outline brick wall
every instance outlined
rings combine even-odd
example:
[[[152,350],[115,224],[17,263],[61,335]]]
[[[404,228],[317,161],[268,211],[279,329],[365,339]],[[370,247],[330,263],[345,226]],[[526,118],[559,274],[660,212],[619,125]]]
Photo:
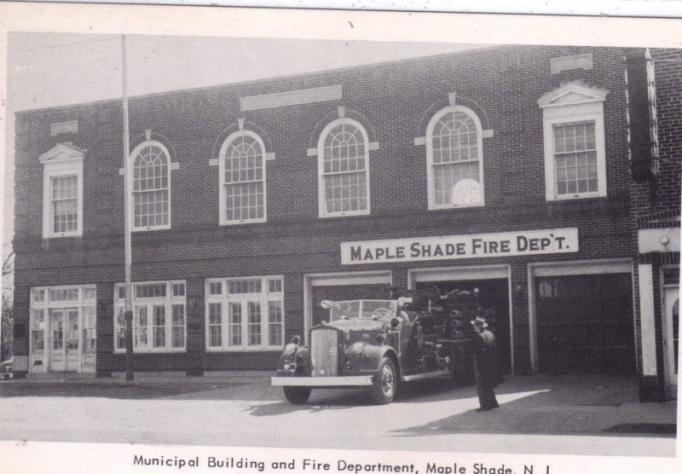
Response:
[[[303,274],[348,271],[340,265],[339,245],[341,241],[534,229],[575,226],[580,230],[580,253],[563,256],[547,256],[544,260],[628,257],[633,253],[629,217],[629,164],[627,160],[623,50],[613,48],[537,47],[504,47],[331,72],[135,98],[130,103],[131,147],[144,140],[146,128],[167,146],[179,169],[172,171],[172,229],[133,234],[133,280],[184,279],[188,281],[188,354],[179,355],[146,355],[138,358],[142,368],[248,368],[271,366],[275,354],[204,354],[203,279],[208,277],[284,274],[287,339],[303,327]],[[122,151],[121,109],[114,101],[22,113],[17,116],[16,205],[16,291],[25,293],[30,286],[98,282],[100,338],[112,338],[111,285],[123,279],[123,181],[119,173]],[[604,106],[605,118],[608,198],[555,202],[545,201],[542,111],[536,99],[571,79],[609,90]],[[457,93],[457,102],[474,110],[493,137],[483,139],[486,205],[482,208],[427,211],[425,146],[416,146],[413,138],[424,136],[430,116],[447,104],[449,92]],[[371,216],[318,219],[317,162],[305,150],[316,147],[320,130],[338,115],[337,106],[344,105],[347,115],[360,121],[381,148],[370,152]],[[268,152],[276,152],[276,160],[267,162],[267,223],[219,226],[217,167],[210,166],[226,136],[236,129],[239,117],[263,138]],[[42,169],[37,156],[64,140],[88,150],[84,162],[84,237],[42,240]],[[247,112],[240,112],[238,97],[335,84],[343,85],[343,100]],[[519,368],[528,370],[528,301],[513,300],[515,349]],[[594,69],[550,74],[550,57],[593,52]],[[98,368],[122,368],[123,357],[110,355],[110,343],[100,342]],[[79,134],[50,137],[50,122],[79,120]],[[395,284],[406,284],[407,266],[373,265],[349,269],[392,268]],[[526,258],[513,259],[512,278],[526,284]],[[510,263],[508,259],[458,261],[463,265]],[[27,307],[17,318],[28,317]],[[409,267],[435,266],[432,262]]]

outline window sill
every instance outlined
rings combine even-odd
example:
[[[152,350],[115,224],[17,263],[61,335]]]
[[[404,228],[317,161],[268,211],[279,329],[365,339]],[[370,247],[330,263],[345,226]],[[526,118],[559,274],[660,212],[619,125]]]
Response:
[[[284,346],[259,346],[243,347],[235,348],[213,347],[206,347],[206,352],[215,353],[221,353],[260,352],[278,352],[282,351]]]
[[[485,207],[485,202],[481,202],[479,203],[475,203],[463,205],[442,205],[438,206],[434,205],[430,205],[428,208],[429,211],[455,210],[461,209],[465,209],[478,208]]]
[[[319,219],[326,219],[343,218],[347,217],[368,216],[372,214],[368,211],[363,211],[359,212],[355,211],[353,212],[348,212],[328,214],[319,214]]]
[[[225,221],[221,221],[220,224],[222,226],[232,226],[252,224],[265,223],[267,222],[266,218],[263,218],[259,219],[249,219],[241,220]]]
[[[566,201],[586,199],[603,198],[607,197],[607,194],[604,192],[593,192],[591,193],[574,194],[568,195],[556,195],[551,197],[547,197],[547,201],[551,202],[556,201]]]
[[[134,232],[143,232],[150,231],[163,230],[167,230],[171,229],[171,228],[170,224],[165,226],[156,226],[140,227],[132,228],[131,231]]]
[[[187,352],[186,348],[182,348],[168,349],[164,348],[162,349],[147,350],[141,351],[137,350],[133,350],[133,354],[139,355],[144,354],[183,354]],[[126,349],[116,349],[113,354],[120,355],[126,355]]]
[[[80,232],[72,232],[68,233],[62,233],[44,234],[43,237],[45,239],[61,238],[76,237],[82,237],[82,233]]]

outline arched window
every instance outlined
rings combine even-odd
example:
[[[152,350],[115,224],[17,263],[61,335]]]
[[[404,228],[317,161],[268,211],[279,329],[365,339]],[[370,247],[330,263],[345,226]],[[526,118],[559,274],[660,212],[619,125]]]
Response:
[[[473,111],[465,107],[457,105],[444,108],[434,115],[427,128],[427,176],[429,209],[475,206],[484,205],[482,141],[480,120]]]
[[[170,157],[167,148],[162,144],[156,141],[146,141],[136,146],[131,155],[133,173],[132,177],[133,211],[133,230],[148,230],[170,227]]]
[[[345,118],[340,118],[328,124],[322,132],[318,143],[319,211],[320,217],[325,217],[369,214],[369,168],[368,164],[369,148],[368,136],[363,126],[357,121]]]
[[[230,224],[248,222],[262,222],[266,220],[266,183],[265,148],[262,139],[252,131],[242,130],[230,135],[223,144],[220,151],[220,202],[221,224]]]

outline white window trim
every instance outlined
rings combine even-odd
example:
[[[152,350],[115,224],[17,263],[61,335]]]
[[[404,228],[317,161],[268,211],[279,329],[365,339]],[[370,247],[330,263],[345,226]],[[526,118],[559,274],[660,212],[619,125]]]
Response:
[[[284,275],[269,275],[265,276],[252,276],[205,279],[205,348],[207,352],[266,352],[281,351],[283,346],[286,342],[286,317],[284,295]],[[248,313],[242,312],[242,346],[230,346],[229,341],[229,321],[227,306],[230,302],[226,282],[245,280],[261,280],[261,294],[239,294],[238,300],[247,299],[252,296],[265,306],[266,310],[261,312],[261,342],[269,340],[269,315],[267,308],[267,301],[280,301],[282,305],[282,345],[261,344],[248,346]],[[210,316],[209,309],[211,303],[221,303],[221,346],[210,346]],[[279,279],[282,283],[282,292],[269,294],[269,279]],[[208,291],[212,282],[222,282],[222,295],[211,295]]]
[[[134,315],[136,302],[143,303],[147,306],[163,305],[165,308],[165,322],[166,338],[169,345],[162,347],[153,348],[153,310],[148,312],[149,347],[142,349],[133,347],[133,352],[137,354],[166,353],[183,353],[187,352],[187,322],[188,318],[187,307],[187,285],[185,280],[172,280],[168,281],[152,281],[134,282],[132,286],[133,328],[133,341],[135,338],[135,313]],[[182,347],[172,347],[172,330],[173,326],[172,315],[172,306],[181,304],[184,306],[184,339]],[[117,334],[119,327],[117,319],[120,308],[124,307],[125,302],[125,298],[119,298],[118,288],[125,284],[117,282],[114,286],[113,325],[113,346],[115,355],[125,353],[126,349],[117,347]],[[135,295],[135,288],[139,285],[146,285],[150,284],[166,284],[166,297],[153,297],[138,299]],[[173,284],[181,283],[185,285],[185,291],[183,296],[173,296]]]
[[[426,143],[427,167],[427,178],[428,210],[434,210],[477,207],[485,206],[485,180],[483,158],[483,132],[482,125],[478,116],[472,109],[461,105],[450,105],[438,111],[431,119],[427,127],[425,139]],[[455,112],[464,113],[474,121],[477,133],[477,145],[479,166],[480,186],[480,199],[478,202],[465,204],[439,204],[435,204],[434,174],[433,169],[434,164],[433,159],[433,131],[437,123],[444,115]]]
[[[83,231],[83,163],[84,153],[75,149],[62,144],[59,144],[51,150],[47,152],[40,157],[40,161],[43,165],[43,238],[52,238],[82,236]],[[51,182],[52,178],[56,177],[75,176],[77,177],[77,207],[78,211],[77,222],[77,230],[68,232],[53,232],[53,217],[51,211],[51,205],[52,187]]]
[[[588,86],[578,81],[574,81],[544,95],[537,101],[539,106],[543,111],[543,128],[546,201],[554,201],[600,197],[605,197],[607,193],[606,159],[605,146],[604,115],[603,105],[608,93],[606,90]],[[597,166],[597,191],[561,195],[557,193],[553,129],[555,125],[569,124],[577,122],[595,122],[595,139]]]
[[[563,108],[556,108],[545,110],[543,122],[544,126],[545,179],[546,191],[546,197],[547,201],[578,199],[596,197],[602,197],[607,196],[606,179],[605,137],[604,130],[603,103],[584,104]],[[566,125],[579,122],[595,122],[595,137],[597,168],[597,191],[567,194],[560,195],[557,193],[555,153],[553,130],[555,125]]]
[[[248,223],[261,223],[267,221],[267,162],[269,161],[264,142],[258,134],[249,130],[238,130],[229,135],[225,140],[220,148],[218,164],[219,170],[219,201],[220,225],[236,225]],[[256,141],[261,148],[263,193],[263,217],[250,219],[236,219],[230,220],[226,219],[225,192],[225,154],[230,143],[241,136],[248,136],[256,140]]]
[[[167,147],[157,140],[145,140],[136,146],[130,154],[129,159],[128,187],[130,195],[129,203],[130,229],[134,232],[171,229],[172,207],[172,178],[171,171],[173,167],[173,163],[171,163],[171,157]],[[150,226],[135,226],[134,201],[135,194],[133,189],[134,175],[134,167],[135,159],[140,150],[149,145],[153,145],[161,148],[165,155],[167,161],[168,187],[168,224],[164,225]]]
[[[318,216],[321,218],[328,218],[352,216],[370,215],[371,211],[370,161],[369,158],[370,144],[369,137],[365,128],[360,122],[346,117],[342,117],[334,120],[327,124],[320,134],[318,141],[317,151],[318,171]],[[327,212],[326,207],[324,180],[324,143],[327,136],[332,129],[341,124],[348,124],[353,126],[360,130],[364,141],[364,152],[366,179],[366,196],[367,204],[366,209],[362,210],[337,212]]]

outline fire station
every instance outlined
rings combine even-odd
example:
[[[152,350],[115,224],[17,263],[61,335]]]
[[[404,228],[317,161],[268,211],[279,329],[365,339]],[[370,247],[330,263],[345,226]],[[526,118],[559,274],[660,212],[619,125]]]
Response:
[[[209,370],[274,369],[283,344],[296,335],[303,336],[325,317],[319,303],[325,299],[385,298],[396,288],[478,289],[480,301],[497,313],[491,325],[498,338],[507,373],[605,373],[639,377],[642,400],[674,396],[679,260],[679,144],[680,104],[680,53],[616,48],[516,46],[491,48],[289,77],[135,97],[130,101],[135,369],[200,375]],[[16,124],[15,351],[18,371],[31,374],[72,370],[106,376],[125,368],[122,139],[122,110],[120,100],[18,112]],[[679,59],[665,64],[665,74],[658,80],[657,55]]]

